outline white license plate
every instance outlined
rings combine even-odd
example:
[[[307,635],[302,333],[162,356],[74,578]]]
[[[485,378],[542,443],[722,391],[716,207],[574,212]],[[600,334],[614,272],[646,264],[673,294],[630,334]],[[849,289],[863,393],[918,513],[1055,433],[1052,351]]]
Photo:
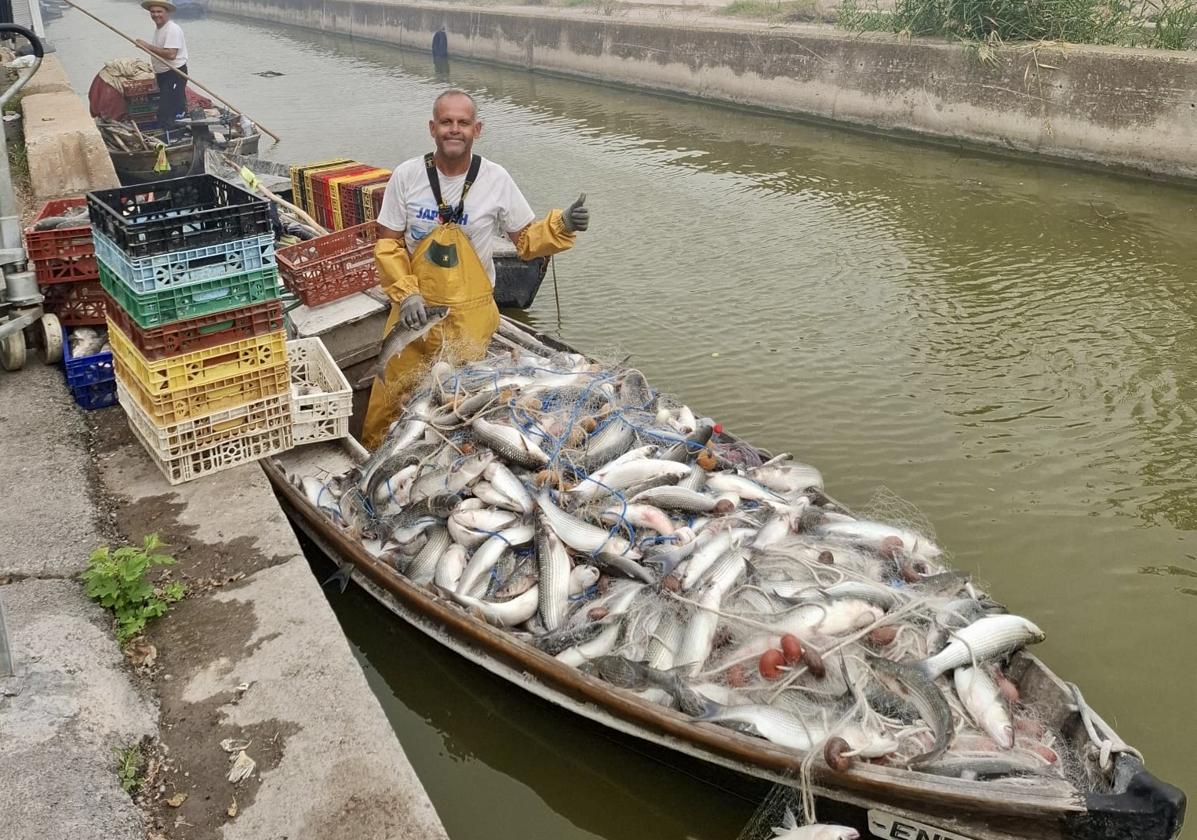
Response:
[[[870,832],[873,836],[890,840],[971,840],[971,838],[901,817],[897,817],[882,811],[871,809],[867,812]]]

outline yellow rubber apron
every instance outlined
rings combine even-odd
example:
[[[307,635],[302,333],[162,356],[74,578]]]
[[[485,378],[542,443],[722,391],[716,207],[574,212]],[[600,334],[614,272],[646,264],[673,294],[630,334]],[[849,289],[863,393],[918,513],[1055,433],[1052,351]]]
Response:
[[[433,181],[435,195],[441,206],[442,218],[450,217],[422,240],[411,257],[412,271],[418,281],[418,292],[429,306],[445,305],[450,308],[449,315],[422,338],[415,340],[389,362],[382,376],[373,383],[362,431],[362,442],[370,450],[377,448],[390,425],[400,413],[404,399],[436,360],[443,359],[455,364],[481,359],[500,320],[489,277],[463,228],[457,224],[473,177],[467,176],[461,203],[455,211],[442,205],[438,183]],[[392,304],[384,335],[398,322],[400,305]],[[436,177],[430,154],[427,159],[431,167],[430,180]]]

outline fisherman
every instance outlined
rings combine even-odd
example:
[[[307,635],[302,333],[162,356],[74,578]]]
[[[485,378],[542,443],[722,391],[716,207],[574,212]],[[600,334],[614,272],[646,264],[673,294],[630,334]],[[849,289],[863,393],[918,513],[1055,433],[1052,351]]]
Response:
[[[188,52],[182,28],[169,18],[177,7],[168,0],[142,0],[141,6],[148,11],[156,27],[152,44],[140,39],[136,41],[137,46],[152,53],[151,60],[159,92],[158,123],[163,130],[173,127],[178,117],[186,111],[186,80],[171,68],[187,73]]]
[[[388,182],[377,220],[381,231],[374,251],[382,288],[393,303],[384,336],[399,322],[413,330],[428,324],[427,306],[449,306],[449,315],[391,359],[373,386],[361,434],[364,445],[374,450],[400,411],[402,398],[443,346],[457,362],[481,359],[500,319],[493,295],[495,271],[492,255],[496,242],[505,234],[515,245],[521,260],[551,256],[573,246],[576,232],[588,229],[589,215],[584,194],[564,211],[555,209],[539,221],[508,172],[499,165],[472,153],[473,142],[483,131],[472,96],[460,89],[449,89],[436,97],[429,129],[436,150],[398,165]]]

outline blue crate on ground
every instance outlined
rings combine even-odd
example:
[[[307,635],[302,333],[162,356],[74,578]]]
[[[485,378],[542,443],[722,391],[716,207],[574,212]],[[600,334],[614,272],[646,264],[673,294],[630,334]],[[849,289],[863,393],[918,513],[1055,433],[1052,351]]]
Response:
[[[140,294],[156,292],[188,285],[220,277],[252,271],[276,265],[273,235],[256,236],[223,243],[206,245],[142,257],[130,258],[113,242],[99,232],[93,232],[96,255],[106,267],[132,290]]]
[[[63,351],[65,374],[68,386],[72,389],[109,381],[115,378],[113,355],[111,350],[84,356],[71,358],[67,331],[63,329]]]
[[[109,380],[70,388],[72,395],[76,403],[85,410],[94,410],[107,407],[117,403],[117,390],[115,376]]]

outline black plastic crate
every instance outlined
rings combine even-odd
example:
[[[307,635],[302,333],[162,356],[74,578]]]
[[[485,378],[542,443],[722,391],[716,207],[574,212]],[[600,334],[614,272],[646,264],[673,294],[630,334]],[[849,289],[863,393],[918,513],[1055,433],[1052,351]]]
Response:
[[[92,192],[86,196],[93,228],[105,235],[132,259],[263,235],[271,234],[267,201],[225,180],[212,175],[198,175],[126,187]]]

